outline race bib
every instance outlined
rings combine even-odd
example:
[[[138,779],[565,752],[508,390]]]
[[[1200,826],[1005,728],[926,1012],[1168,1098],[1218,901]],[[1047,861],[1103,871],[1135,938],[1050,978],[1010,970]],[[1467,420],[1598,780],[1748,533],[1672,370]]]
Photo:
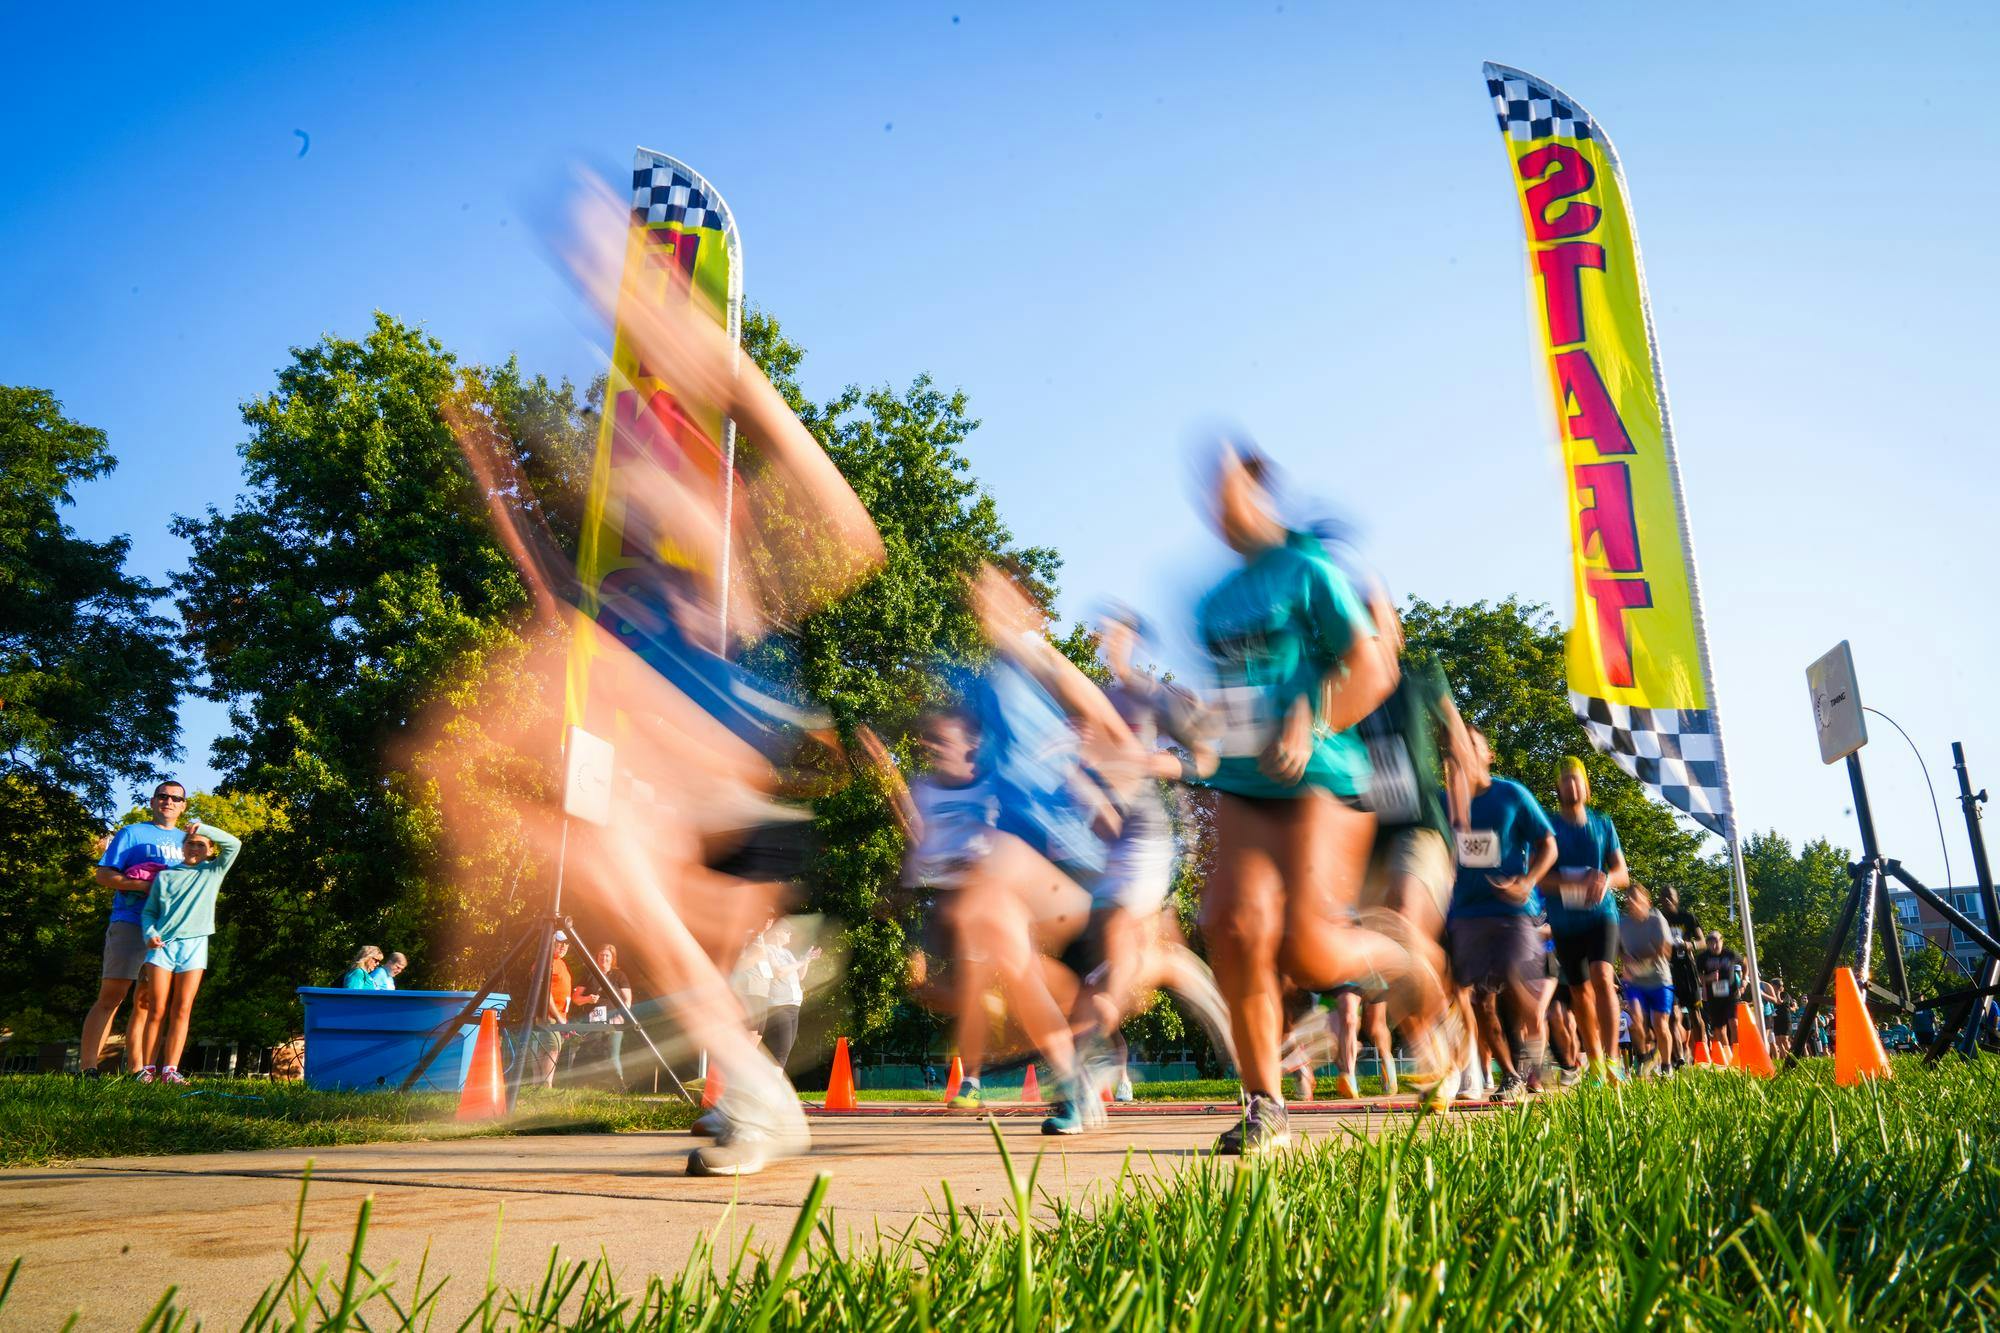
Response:
[[[600,1005],[590,1009],[587,1015],[587,1021],[593,1023],[606,1023],[609,1018],[609,1006]]]
[[[1275,738],[1276,728],[1270,694],[1262,688],[1251,686],[1227,687],[1217,691],[1210,699],[1220,723],[1216,749],[1222,757],[1253,757],[1261,755]]]
[[[1710,983],[1709,988],[1711,996],[1718,998],[1727,998],[1730,993],[1730,983],[1725,980],[1715,980]]]
[[[1500,863],[1500,847],[1497,830],[1469,830],[1456,833],[1458,863],[1463,867],[1477,869],[1495,869]]]
[[[1373,773],[1369,794],[1370,803],[1380,822],[1388,824],[1415,823],[1419,813],[1418,787],[1414,767],[1400,735],[1371,736],[1367,742]]]

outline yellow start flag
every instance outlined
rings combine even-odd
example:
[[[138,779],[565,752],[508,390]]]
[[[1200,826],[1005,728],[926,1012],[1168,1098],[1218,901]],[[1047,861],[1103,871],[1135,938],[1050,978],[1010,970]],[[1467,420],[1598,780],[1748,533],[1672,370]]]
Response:
[[[1665,800],[1719,835],[1730,837],[1732,816],[1709,679],[1698,584],[1644,276],[1622,170],[1609,138],[1585,110],[1553,85],[1515,68],[1488,63],[1484,68],[1522,211],[1540,341],[1546,358],[1568,489],[1575,615],[1568,639],[1567,672],[1573,707],[1597,744]]]
[[[625,332],[622,314],[618,321],[578,553],[581,615],[604,623],[625,579],[641,576],[649,564],[710,569],[720,561],[726,578],[727,540],[715,551],[667,550],[642,522],[628,520],[627,498],[646,487],[649,472],[671,473],[680,484],[711,485],[719,494],[719,508],[727,516],[732,480],[734,425],[708,409],[685,409],[668,383],[643,363]],[[740,335],[742,278],[740,240],[733,216],[715,188],[685,164],[643,147],[634,156],[630,220],[619,302],[694,302],[722,320],[733,343]],[[593,705],[591,683],[597,643],[590,634],[573,636],[565,708],[566,722],[614,737],[620,722]]]

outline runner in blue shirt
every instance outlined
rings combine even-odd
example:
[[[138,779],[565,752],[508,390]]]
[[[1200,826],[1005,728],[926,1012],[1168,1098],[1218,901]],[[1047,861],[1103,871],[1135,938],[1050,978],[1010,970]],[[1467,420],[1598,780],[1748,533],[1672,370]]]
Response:
[[[1544,812],[1524,785],[1491,775],[1491,749],[1483,732],[1468,724],[1471,798],[1466,828],[1456,833],[1458,866],[1448,926],[1451,958],[1459,983],[1469,988],[1487,1048],[1502,1068],[1501,1100],[1518,1100],[1525,1087],[1525,1073],[1540,1069],[1546,1050],[1546,1026],[1536,989],[1541,970],[1540,899],[1535,886],[1556,860],[1555,832]],[[1519,1069],[1513,1056],[1516,1037],[1528,1070]],[[1499,1000],[1507,996],[1505,1023]]]
[[[1614,890],[1623,890],[1630,877],[1614,822],[1588,805],[1589,780],[1580,759],[1565,757],[1557,784],[1559,811],[1553,823],[1558,853],[1555,863],[1540,881],[1557,959],[1588,1062],[1587,1081],[1597,1085],[1622,1076],[1622,1066],[1610,1058],[1617,1050],[1617,997],[1612,967],[1618,951],[1618,905]]]

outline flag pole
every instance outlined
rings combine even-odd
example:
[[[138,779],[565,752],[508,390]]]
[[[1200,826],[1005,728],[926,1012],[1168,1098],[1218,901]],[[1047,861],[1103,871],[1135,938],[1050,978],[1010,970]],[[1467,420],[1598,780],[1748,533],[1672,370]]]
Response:
[[[1729,851],[1733,896],[1743,936],[1745,972],[1753,1018],[1760,1040],[1765,1033],[1761,979],[1738,820],[1736,813],[1709,647],[1698,562],[1689,519],[1667,393],[1635,215],[1616,148],[1607,134],[1601,141],[1628,218],[1639,303],[1651,363],[1660,424],[1662,453],[1673,495],[1675,513],[1685,557],[1689,602],[1703,687],[1714,736],[1718,783],[1722,796],[1723,835]]]

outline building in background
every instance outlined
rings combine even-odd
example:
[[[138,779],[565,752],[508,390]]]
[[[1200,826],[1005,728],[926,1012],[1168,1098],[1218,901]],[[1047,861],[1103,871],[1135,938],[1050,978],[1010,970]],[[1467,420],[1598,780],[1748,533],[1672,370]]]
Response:
[[[1955,961],[1960,972],[1970,976],[1985,956],[1978,944],[1907,890],[1892,890],[1891,896],[1905,951],[1915,951],[1927,943],[1936,945]],[[1980,893],[1976,887],[1951,887],[1938,890],[1939,895],[1965,916],[1990,931],[1993,926],[1987,921]]]

